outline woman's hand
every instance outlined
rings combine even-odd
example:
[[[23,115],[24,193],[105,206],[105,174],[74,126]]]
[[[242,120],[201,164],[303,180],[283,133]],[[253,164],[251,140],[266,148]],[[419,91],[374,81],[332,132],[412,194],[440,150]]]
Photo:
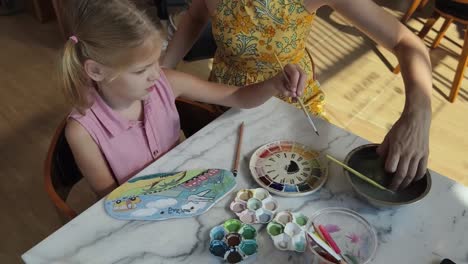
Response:
[[[390,187],[391,190],[403,189],[413,182],[419,180],[425,175],[427,167],[429,152],[429,134],[431,119],[431,115],[430,111],[422,110],[411,112],[404,112],[399,119],[390,130],[386,136],[382,144],[378,147],[377,151],[381,156],[385,157],[385,170],[390,173],[395,173]]]

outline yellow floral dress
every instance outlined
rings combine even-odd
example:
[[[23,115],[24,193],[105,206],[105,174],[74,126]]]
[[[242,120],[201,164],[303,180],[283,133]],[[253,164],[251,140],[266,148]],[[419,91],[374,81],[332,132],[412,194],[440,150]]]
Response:
[[[217,46],[210,77],[210,81],[239,86],[255,83],[271,78],[281,71],[281,67],[275,58],[275,52],[283,65],[290,63],[298,64],[308,75],[308,83],[302,98],[309,112],[325,118],[323,108],[324,96],[313,76],[312,64],[305,47],[305,43],[310,31],[311,25],[315,15],[306,10],[301,0],[220,0],[215,14],[212,18],[212,30]],[[279,97],[285,101],[294,105],[299,108],[300,104],[292,102],[290,98]]]

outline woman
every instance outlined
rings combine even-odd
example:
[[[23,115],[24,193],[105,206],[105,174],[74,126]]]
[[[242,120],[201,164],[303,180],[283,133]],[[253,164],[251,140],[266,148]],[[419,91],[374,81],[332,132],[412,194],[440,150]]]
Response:
[[[210,80],[227,84],[242,85],[262,81],[276,74],[281,69],[275,58],[275,53],[283,64],[292,63],[300,65],[308,74],[308,84],[302,98],[309,111],[319,116],[324,116],[323,107],[324,97],[313,77],[311,61],[305,48],[305,43],[317,9],[327,4],[375,41],[393,52],[397,57],[400,64],[406,92],[406,103],[401,116],[388,133],[378,149],[379,154],[385,157],[385,167],[388,172],[396,174],[390,188],[394,190],[408,186],[414,180],[422,179],[426,171],[429,149],[429,132],[431,120],[431,90],[432,84],[430,59],[424,43],[392,16],[370,0],[212,0],[193,0],[188,12],[183,18],[167,50],[163,63],[167,67],[175,67],[191,47],[206,24],[211,18],[213,34],[218,47],[214,59]],[[289,98],[281,97],[285,101],[298,105]]]

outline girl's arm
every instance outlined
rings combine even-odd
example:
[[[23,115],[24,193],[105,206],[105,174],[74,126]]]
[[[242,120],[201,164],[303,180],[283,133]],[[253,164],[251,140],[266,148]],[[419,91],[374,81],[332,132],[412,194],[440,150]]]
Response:
[[[175,68],[193,45],[208,22],[209,18],[209,11],[205,4],[205,0],[193,0],[189,8],[182,18],[177,30],[168,46],[166,52],[163,56],[162,65],[169,68]]]
[[[84,127],[76,121],[70,118],[65,129],[65,135],[76,162],[83,176],[88,182],[93,190],[100,198],[106,195],[116,188],[118,185],[115,181],[111,171],[108,166],[105,159],[97,145]]]
[[[390,187],[394,189],[403,188],[409,185],[414,179],[418,180],[425,175],[429,152],[429,134],[431,119],[431,99],[432,81],[430,57],[426,48],[421,40],[389,13],[370,0],[305,0],[308,10],[314,10],[323,5],[329,5],[372,39],[395,54],[400,64],[405,88],[406,99],[404,108],[401,116],[388,133],[377,151],[386,158],[385,168],[388,172],[396,174]]]
[[[305,86],[307,78],[307,74],[297,66],[289,64],[285,66],[284,70],[289,79],[287,81],[281,72],[274,77],[263,82],[242,87],[230,86],[212,82],[205,81],[191,75],[167,69],[164,69],[165,74],[169,81],[176,97],[180,96],[191,100],[239,108],[252,108],[260,105],[276,94],[281,93],[286,96],[291,97],[301,96]]]

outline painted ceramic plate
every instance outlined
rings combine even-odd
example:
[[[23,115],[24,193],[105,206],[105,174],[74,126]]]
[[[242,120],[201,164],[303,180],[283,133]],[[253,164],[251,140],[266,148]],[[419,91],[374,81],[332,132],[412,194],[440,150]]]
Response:
[[[327,169],[321,164],[327,164],[323,160],[319,153],[306,146],[296,142],[288,141],[276,141],[265,145],[256,150],[252,156],[250,162],[250,166],[251,174],[259,185],[271,192],[278,195],[291,197],[309,195],[321,188],[326,181],[327,177]]]
[[[197,216],[204,213],[235,188],[236,182],[232,172],[220,169],[200,169],[176,172],[152,174],[133,178],[110,193],[106,198],[104,204],[106,212],[112,217],[123,220],[162,220],[174,218],[181,218]]]

